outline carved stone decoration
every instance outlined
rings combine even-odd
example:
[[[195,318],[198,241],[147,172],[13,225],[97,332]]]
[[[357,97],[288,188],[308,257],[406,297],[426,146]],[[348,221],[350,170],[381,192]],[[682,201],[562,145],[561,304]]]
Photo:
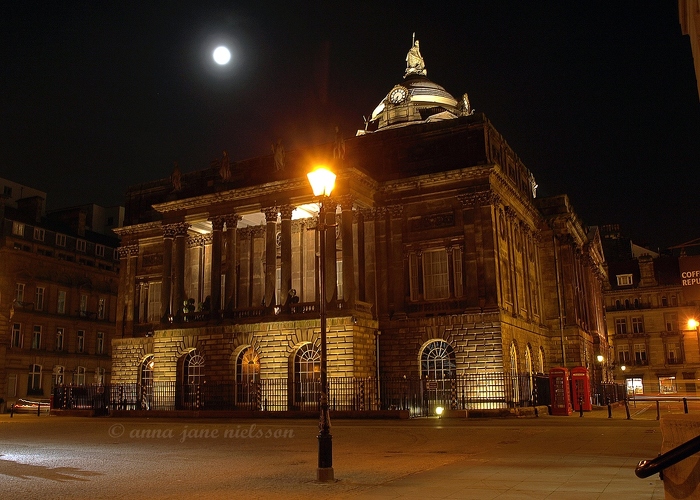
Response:
[[[221,231],[223,230],[226,219],[224,216],[214,216],[216,217],[211,217],[208,219],[212,224],[212,229],[215,230]]]
[[[278,207],[267,207],[261,210],[265,215],[265,218],[267,223],[273,222],[277,222],[279,212]]]
[[[387,207],[387,211],[389,212],[390,216],[391,219],[395,219],[402,218],[403,216],[403,206],[401,205],[391,205]]]
[[[482,191],[461,194],[456,196],[464,208],[473,208],[479,206],[491,205],[496,206],[500,203],[500,197],[494,191],[486,190]]]
[[[335,138],[333,150],[333,158],[337,160],[341,160],[341,161],[345,159],[345,154],[346,150],[345,146],[345,142],[339,130],[339,126],[335,126]]]
[[[286,163],[286,159],[285,150],[280,137],[275,145],[274,142],[271,146],[272,151],[275,165],[275,170],[278,171],[284,170]]]
[[[337,197],[337,201],[339,205],[340,205],[342,210],[352,210],[354,201],[354,197],[350,194],[347,194]]]
[[[413,45],[407,54],[406,59],[407,66],[404,77],[413,74],[427,76],[427,70],[425,66],[424,60],[420,52],[419,45],[419,41],[414,39]]]
[[[279,207],[278,207],[281,219],[284,220],[290,220],[295,207],[291,205],[283,205]]]
[[[138,256],[139,251],[139,247],[139,244],[129,245],[116,248],[120,259],[127,258],[133,256]]]
[[[236,229],[237,227],[237,223],[243,218],[239,215],[235,214],[230,214],[225,216],[224,217],[226,228],[227,230],[232,229]]]
[[[447,227],[451,227],[455,225],[455,217],[453,212],[444,212],[446,213],[432,214],[421,216],[410,221],[410,230],[414,232]]]

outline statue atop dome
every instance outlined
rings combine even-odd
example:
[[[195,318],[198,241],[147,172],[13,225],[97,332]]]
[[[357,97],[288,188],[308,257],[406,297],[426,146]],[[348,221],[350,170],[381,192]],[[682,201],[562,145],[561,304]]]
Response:
[[[415,33],[413,34],[414,40],[413,45],[407,54],[406,58],[407,66],[404,78],[411,74],[415,74],[425,76],[427,75],[427,71],[425,67],[424,61],[419,49],[419,41],[415,39]]]

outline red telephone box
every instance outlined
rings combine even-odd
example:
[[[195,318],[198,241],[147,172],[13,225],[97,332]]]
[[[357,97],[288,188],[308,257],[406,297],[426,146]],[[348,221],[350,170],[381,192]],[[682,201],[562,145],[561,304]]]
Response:
[[[571,368],[572,394],[572,399],[574,411],[581,411],[582,408],[585,411],[591,411],[592,409],[590,387],[590,381],[588,369],[582,366]]]
[[[562,415],[566,416],[571,415],[572,411],[570,400],[570,395],[569,370],[563,367],[551,368],[549,374],[550,381],[551,415]]]

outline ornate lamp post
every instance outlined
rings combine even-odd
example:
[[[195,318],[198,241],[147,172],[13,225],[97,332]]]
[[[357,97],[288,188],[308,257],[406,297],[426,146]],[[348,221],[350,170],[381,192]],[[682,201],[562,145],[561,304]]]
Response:
[[[326,233],[327,229],[325,208],[324,203],[333,189],[336,175],[324,167],[320,167],[307,175],[315,197],[319,197],[319,221],[317,227],[320,239],[319,268],[319,291],[320,299],[319,303],[320,321],[321,364],[320,379],[321,389],[319,431],[318,438],[318,458],[317,481],[334,481],[334,473],[332,463],[332,436],[330,432],[330,424],[328,403],[326,332],[326,290],[325,275]]]

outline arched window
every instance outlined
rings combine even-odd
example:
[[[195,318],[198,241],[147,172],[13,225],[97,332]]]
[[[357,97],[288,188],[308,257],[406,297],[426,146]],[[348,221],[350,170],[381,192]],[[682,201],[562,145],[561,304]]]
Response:
[[[304,409],[311,409],[316,407],[320,400],[320,353],[319,349],[309,343],[301,346],[297,351],[294,358],[294,406]]]
[[[434,340],[425,345],[421,354],[421,378],[426,378],[434,380],[440,380],[454,378],[456,375],[456,369],[455,358],[453,349],[448,343],[443,340]]]
[[[510,362],[510,370],[513,399],[513,403],[519,403],[520,399],[519,375],[518,372],[518,358],[517,349],[515,343],[511,343],[509,352]]]
[[[140,397],[142,409],[151,409],[152,398],[153,394],[153,382],[154,360],[154,355],[149,355],[141,362],[140,377],[139,381],[140,385],[141,397]]]
[[[545,357],[544,348],[540,346],[539,353],[539,371],[540,373],[544,373],[545,368],[545,361],[544,363]]]
[[[194,350],[187,354],[184,362],[183,377],[187,384],[192,385],[197,385],[204,382],[204,357]]]
[[[258,354],[252,347],[248,347],[239,353],[236,360],[236,373],[237,403],[249,406],[256,403],[255,394],[256,396],[256,383],[258,382],[260,373],[260,363]],[[256,404],[253,409],[259,409]]]
[[[65,370],[64,366],[56,365],[53,369],[53,376],[52,378],[53,386],[60,386],[64,384],[64,376]]]

